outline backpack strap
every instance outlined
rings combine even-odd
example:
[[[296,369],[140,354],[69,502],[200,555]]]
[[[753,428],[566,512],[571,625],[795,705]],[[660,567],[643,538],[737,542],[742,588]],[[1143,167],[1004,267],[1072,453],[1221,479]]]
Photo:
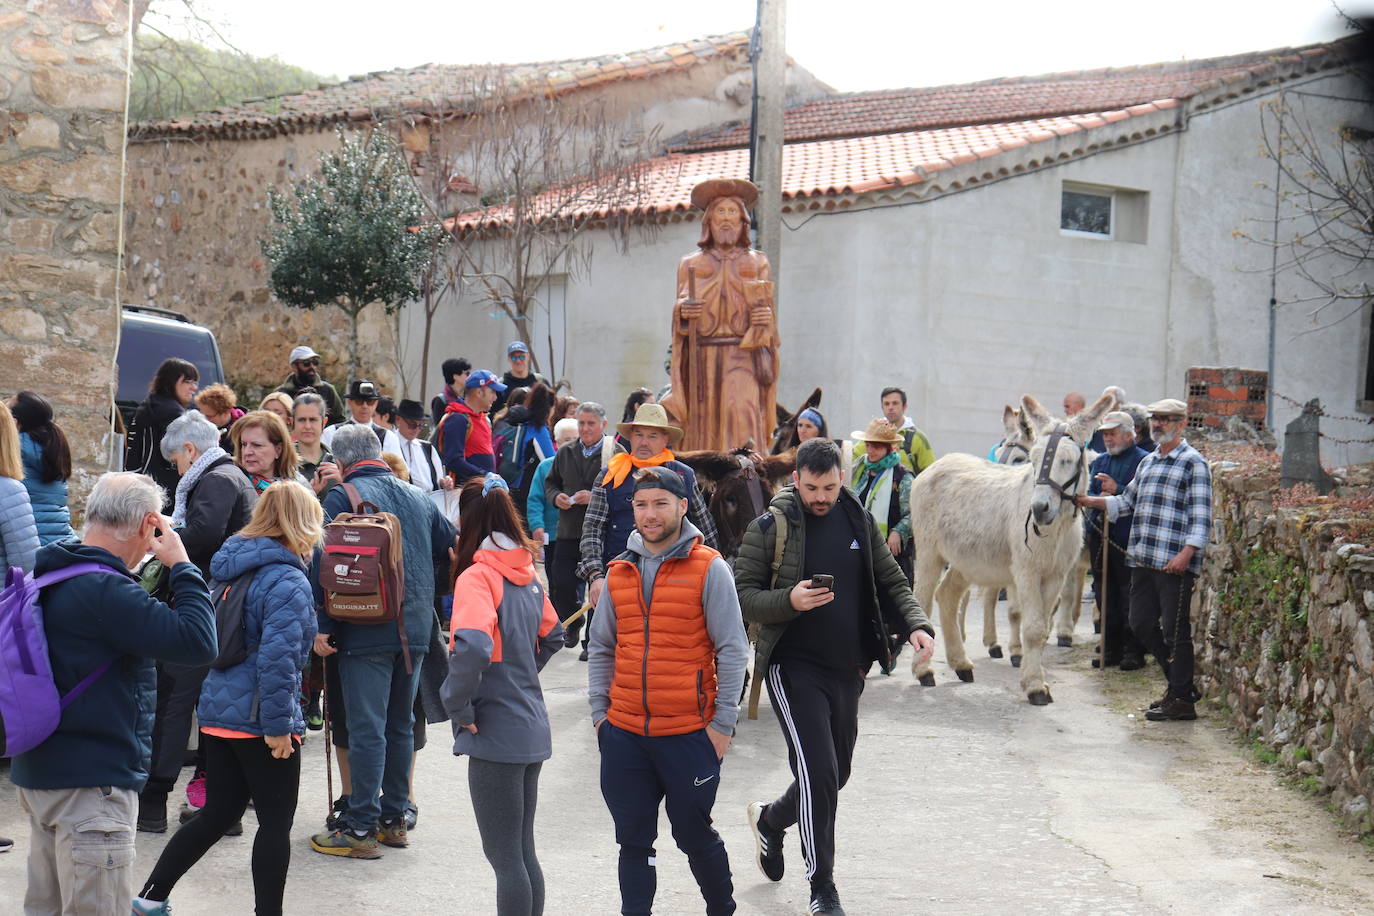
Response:
[[[38,589],[86,574],[103,574],[124,575],[109,565],[93,561],[72,564],[63,568],[47,572],[33,579],[33,586]],[[64,710],[79,697],[113,666],[118,657],[116,654],[92,671],[70,690],[60,698],[59,710]]]
[[[378,514],[379,510],[375,503],[364,500],[354,484],[345,481],[342,486],[346,494],[350,498],[351,511],[356,514]]]
[[[777,581],[787,542],[788,530],[784,513],[781,509],[770,504],[767,512],[773,518],[774,538],[773,556],[771,561],[770,590],[777,588]],[[755,671],[751,682],[747,715],[750,720],[758,719],[758,710],[763,682],[766,672]],[[757,632],[751,634],[757,644]]]

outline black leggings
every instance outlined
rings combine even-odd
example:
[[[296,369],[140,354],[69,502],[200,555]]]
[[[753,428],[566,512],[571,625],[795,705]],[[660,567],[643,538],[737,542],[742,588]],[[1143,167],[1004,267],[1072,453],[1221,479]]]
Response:
[[[168,842],[140,896],[152,900],[167,900],[176,882],[192,868],[232,825],[241,819],[251,798],[260,824],[253,844],[252,865],[257,916],[280,916],[290,856],[290,835],[297,803],[300,773],[300,750],[285,759],[276,759],[261,738],[224,738],[201,734],[206,753],[206,804],[195,818],[183,825]]]
[[[497,916],[539,916],[543,913],[545,892],[544,878],[535,853],[533,826],[537,801],[537,789],[541,763],[520,764],[500,763],[470,758],[468,774],[471,798],[484,852],[497,877]]]

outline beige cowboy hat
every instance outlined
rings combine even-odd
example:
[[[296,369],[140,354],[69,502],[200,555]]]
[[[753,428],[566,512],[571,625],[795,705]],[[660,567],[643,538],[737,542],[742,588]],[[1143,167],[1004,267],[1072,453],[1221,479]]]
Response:
[[[669,433],[669,448],[674,447],[684,438],[684,431],[679,427],[669,424],[667,414],[663,406],[656,403],[647,403],[639,406],[632,421],[618,424],[617,429],[619,434],[628,438],[634,426],[664,429]]]
[[[885,418],[874,418],[864,431],[855,431],[851,433],[851,438],[858,441],[894,445],[900,445],[903,441],[900,432],[891,425]]]
[[[715,200],[722,197],[735,197],[741,199],[746,208],[751,208],[757,200],[759,193],[758,187],[748,180],[740,179],[722,179],[706,180],[696,185],[691,192],[691,201],[694,207],[703,211]]]

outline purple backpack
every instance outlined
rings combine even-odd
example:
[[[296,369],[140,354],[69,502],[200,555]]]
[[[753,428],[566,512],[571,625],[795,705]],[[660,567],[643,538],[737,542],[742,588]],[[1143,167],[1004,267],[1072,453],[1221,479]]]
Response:
[[[0,593],[0,757],[11,757],[27,752],[42,743],[57,729],[63,711],[114,664],[114,657],[94,670],[64,696],[59,696],[53,677],[39,596],[41,588],[90,572],[122,575],[112,567],[97,562],[81,562],[33,578],[14,566],[8,570],[4,589]]]

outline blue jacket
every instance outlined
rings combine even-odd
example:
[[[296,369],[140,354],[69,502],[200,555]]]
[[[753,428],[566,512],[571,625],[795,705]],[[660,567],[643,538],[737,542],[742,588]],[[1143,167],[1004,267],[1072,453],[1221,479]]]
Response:
[[[312,591],[303,563],[275,540],[264,537],[246,538],[234,534],[211,559],[211,575],[217,583],[226,583],[255,570],[245,598],[244,618],[249,657],[241,664],[222,670],[211,670],[204,682],[196,715],[201,725],[271,736],[303,733],[304,724],[299,701],[302,671],[317,629]]]
[[[559,518],[559,509],[548,501],[545,492],[545,482],[554,461],[553,455],[539,462],[534,472],[526,503],[526,516],[528,527],[531,532],[542,527],[548,535],[551,542],[555,539]]]
[[[419,488],[398,479],[386,468],[363,466],[348,474],[344,481],[354,484],[364,500],[372,502],[382,511],[395,514],[401,523],[405,565],[402,607],[410,653],[418,656],[427,650],[436,616],[434,609],[434,571],[436,562],[447,562],[449,548],[453,546],[456,531],[435,505]],[[310,574],[316,593],[318,632],[334,635],[340,653],[350,655],[401,651],[401,645],[395,622],[376,624],[353,624],[334,620],[326,614],[319,582],[318,553]],[[351,511],[349,498],[343,486],[329,490],[323,502],[324,517],[327,522],[340,512]]]
[[[27,491],[20,481],[0,475],[0,575],[10,567],[17,567],[26,572],[32,572],[36,554],[40,545]]]
[[[41,601],[55,684],[62,695],[111,658],[116,662],[63,712],[57,731],[38,747],[14,758],[11,776],[16,785],[31,789],[59,789],[108,785],[141,790],[147,779],[156,696],[155,660],[190,666],[209,665],[218,649],[210,596],[199,572],[191,562],[177,564],[170,569],[171,607],[148,596],[119,558],[105,550],[70,539],[40,548],[35,569],[38,574],[86,561],[101,562],[128,576],[96,574],[75,577],[44,590]]]
[[[542,455],[540,462],[553,457],[556,451],[548,425],[537,423],[523,423],[513,428],[511,435],[516,434],[520,435],[520,454],[515,458],[523,470],[525,463],[531,456]],[[513,484],[513,486],[523,486],[526,482],[523,477]]]
[[[1148,453],[1136,445],[1116,456],[1104,451],[1089,467],[1089,482],[1088,495],[1102,495],[1101,486],[1096,479],[1097,474],[1106,473],[1116,481],[1118,494],[1122,492],[1135,476],[1138,466]],[[1132,519],[1130,515],[1125,515],[1110,524],[1111,540],[1124,548],[1129,541]],[[1098,532],[1102,513],[1098,510],[1087,510],[1084,517],[1085,528],[1091,534]]]
[[[73,536],[68,505],[68,488],[65,480],[43,481],[43,447],[27,433],[19,433],[24,474],[24,485],[28,492],[40,543],[44,545]]]

